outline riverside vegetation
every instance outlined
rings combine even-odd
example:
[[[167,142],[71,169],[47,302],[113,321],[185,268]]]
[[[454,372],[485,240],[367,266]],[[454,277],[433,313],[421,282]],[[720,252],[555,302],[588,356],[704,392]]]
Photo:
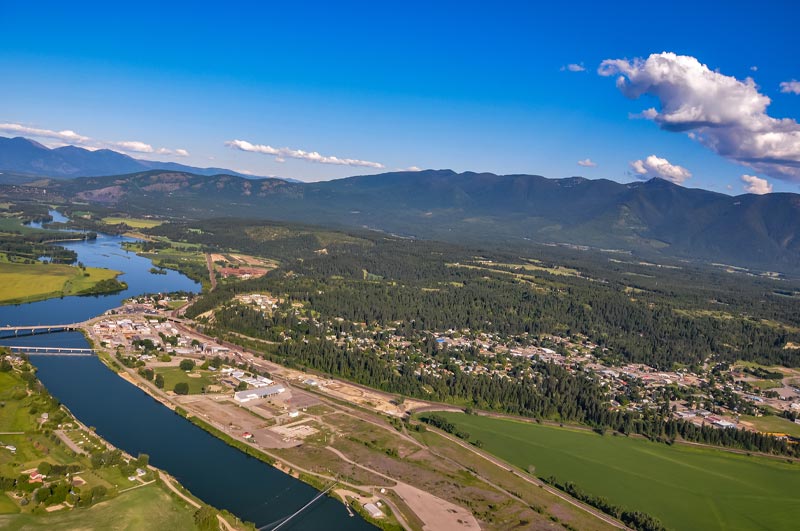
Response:
[[[90,430],[84,428],[53,398],[36,378],[35,369],[24,357],[12,356],[0,347],[0,433],[0,527],[7,529],[38,529],[71,528],[78,525],[82,528],[107,528],[123,520],[132,528],[149,529],[212,529],[205,524],[209,510],[216,530],[216,512],[207,507],[198,510],[177,498],[163,485],[156,472],[148,466],[148,455],[132,458],[109,446]]]

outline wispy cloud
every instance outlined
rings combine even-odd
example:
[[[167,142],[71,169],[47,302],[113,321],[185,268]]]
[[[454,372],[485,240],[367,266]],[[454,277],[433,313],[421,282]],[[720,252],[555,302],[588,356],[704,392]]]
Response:
[[[677,184],[681,184],[692,176],[691,172],[682,166],[671,164],[667,159],[659,157],[655,155],[651,155],[646,158],[630,162],[630,165],[636,175],[642,178],[657,177]]]
[[[46,129],[36,128],[14,123],[0,123],[0,131],[10,134],[30,136],[40,138],[45,138],[58,140],[64,142],[69,142],[78,144],[82,144],[91,140],[89,138],[78,134],[70,130],[57,131]]]
[[[800,95],[800,81],[794,80],[794,79],[790,81],[780,82],[780,89],[782,93],[790,93]]]
[[[628,98],[635,99],[645,95],[655,96],[660,102],[660,111],[650,108],[638,116],[651,119],[664,130],[688,133],[690,137],[722,156],[771,176],[792,181],[800,181],[800,125],[793,118],[776,119],[765,113],[771,99],[760,93],[753,79],[749,77],[742,80],[713,71],[693,57],[665,52],[651,55],[646,59],[609,59],[602,62],[597,72],[602,76],[617,76],[616,87]]]
[[[324,156],[315,151],[306,151],[298,149],[292,149],[287,147],[277,148],[268,145],[258,144],[253,144],[247,141],[241,140],[233,140],[224,142],[226,146],[243,151],[257,153],[274,156],[278,162],[289,158],[324,164],[352,166],[357,167],[365,167],[381,169],[385,167],[383,164],[364,160],[336,157],[338,156]]]
[[[743,183],[743,187],[746,192],[759,195],[767,194],[773,192],[773,186],[765,179],[750,175],[745,174],[740,177],[740,179]]]
[[[562,66],[559,71],[582,72],[586,70],[586,69],[583,63],[577,64],[579,63],[573,63]]]
[[[596,167],[598,163],[596,163],[589,158],[585,158],[587,159],[580,160],[576,163],[580,166],[585,167]]]
[[[93,139],[70,130],[58,131],[28,126],[16,123],[0,123],[0,131],[7,134],[18,135],[40,139],[56,140],[58,145],[68,144],[77,145],[92,151],[99,149],[110,149],[130,153],[153,153],[161,155],[184,157],[189,156],[188,150],[183,149],[153,148],[153,146],[144,142],[132,140],[128,141],[108,141]],[[54,143],[49,143],[52,148]]]

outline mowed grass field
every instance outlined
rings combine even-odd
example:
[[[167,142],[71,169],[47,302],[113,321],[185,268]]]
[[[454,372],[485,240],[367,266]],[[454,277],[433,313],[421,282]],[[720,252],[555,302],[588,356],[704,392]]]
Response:
[[[800,425],[781,417],[773,415],[766,415],[761,417],[757,417],[746,415],[741,415],[739,420],[752,423],[755,429],[763,432],[774,433],[783,433],[800,438]]]
[[[0,516],[0,529],[12,531],[25,530],[88,529],[99,530],[161,530],[165,529],[184,530],[192,530],[197,529],[193,519],[194,509],[182,502],[175,501],[157,485],[153,484],[126,492],[117,497],[88,508],[34,515],[28,514],[20,514]]]
[[[52,297],[73,295],[91,287],[96,283],[102,280],[115,278],[120,272],[98,268],[86,268],[86,272],[76,267],[59,264],[46,264],[40,263],[30,264],[0,263],[0,304],[7,304],[40,300]]]
[[[110,225],[115,225],[123,223],[133,228],[151,228],[162,224],[164,222],[156,220],[137,218],[113,217],[107,217],[102,219],[103,222]]]
[[[164,391],[172,391],[177,383],[182,382],[186,382],[189,387],[189,394],[200,394],[203,388],[215,383],[216,381],[211,372],[197,369],[191,371],[191,374],[199,375],[199,377],[190,377],[189,374],[177,367],[172,367],[168,368],[159,368],[155,369],[155,374],[161,374],[164,378]]]
[[[455,413],[438,413],[470,434],[470,441],[481,440],[485,450],[524,470],[533,464],[539,477],[555,476],[560,481],[572,481],[583,490],[606,498],[629,509],[643,511],[659,519],[667,528],[679,530],[773,530],[796,529],[800,520],[800,463],[789,464],[784,460],[744,456],[716,450],[677,445],[673,446],[608,434],[604,436],[588,431],[554,427],[516,421]]]

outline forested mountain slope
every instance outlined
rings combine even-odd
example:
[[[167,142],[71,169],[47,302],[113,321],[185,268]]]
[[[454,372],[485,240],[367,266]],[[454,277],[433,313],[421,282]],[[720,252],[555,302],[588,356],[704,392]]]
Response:
[[[66,200],[87,201],[113,209],[142,213],[204,218],[234,215],[339,226],[370,228],[407,236],[462,242],[525,246],[528,242],[572,244],[635,252],[642,256],[665,256],[727,263],[764,270],[800,273],[800,195],[784,193],[732,196],[683,187],[661,180],[623,184],[607,180],[590,180],[582,178],[552,179],[531,175],[497,175],[486,173],[456,173],[450,170],[429,170],[417,172],[398,172],[313,183],[291,183],[278,179],[247,179],[231,175],[202,176],[183,172],[152,171],[120,176],[84,178],[46,183],[49,192],[62,194]]]

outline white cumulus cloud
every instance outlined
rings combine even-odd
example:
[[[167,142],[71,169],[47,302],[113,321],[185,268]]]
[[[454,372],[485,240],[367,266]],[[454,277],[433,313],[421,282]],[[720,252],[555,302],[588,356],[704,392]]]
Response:
[[[667,159],[659,157],[655,155],[651,155],[646,158],[630,162],[630,166],[637,175],[643,178],[656,177],[678,184],[680,184],[692,176],[691,172],[682,166],[671,164]]]
[[[773,186],[765,179],[750,175],[744,174],[740,178],[743,183],[743,187],[746,192],[759,195],[767,194],[773,192]]]
[[[243,151],[257,153],[274,156],[276,160],[290,158],[323,164],[342,165],[360,167],[365,167],[383,169],[384,165],[380,163],[363,160],[347,158],[342,158],[334,156],[324,156],[314,151],[307,151],[285,147],[281,148],[275,148],[269,145],[255,144],[242,140],[232,140],[224,142],[226,146]]]
[[[155,149],[155,153],[161,155],[181,157],[189,157],[189,152],[184,149],[176,149],[160,148],[156,150]]]
[[[112,142],[111,145],[125,151],[141,153],[152,153],[156,150],[149,144],[143,142],[137,141],[120,141],[118,142]]]
[[[579,64],[575,63],[571,63],[560,68],[561,71],[578,72],[582,72],[586,70],[585,66],[581,63]]]
[[[693,57],[665,52],[651,55],[646,59],[609,59],[602,62],[597,72],[602,76],[617,76],[616,86],[628,98],[635,99],[647,94],[656,97],[660,103],[660,110],[648,109],[638,116],[651,119],[665,131],[691,132],[690,137],[722,156],[776,178],[800,182],[800,123],[790,118],[779,119],[769,116],[766,111],[772,100],[761,93],[752,78],[741,80],[713,71]]]
[[[596,163],[589,158],[585,158],[587,159],[580,160],[576,163],[580,166],[585,167],[596,167],[598,163]]]
[[[800,81],[794,80],[794,79],[790,81],[780,82],[780,89],[782,93],[790,93],[800,95]]]

